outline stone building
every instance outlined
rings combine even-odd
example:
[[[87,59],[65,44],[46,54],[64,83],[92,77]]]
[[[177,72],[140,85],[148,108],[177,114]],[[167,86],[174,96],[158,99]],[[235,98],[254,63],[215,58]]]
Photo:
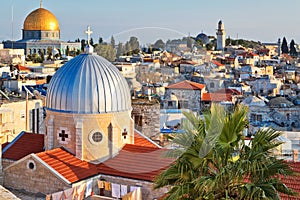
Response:
[[[250,85],[253,93],[258,95],[265,96],[272,95],[277,93],[277,89],[278,85],[275,81],[274,79],[274,81],[268,76],[264,76],[262,77],[254,78],[246,81],[247,84]]]
[[[243,100],[242,104],[243,104],[249,107],[248,113],[248,117],[250,125],[250,130],[253,134],[260,128],[264,126],[272,126],[274,129],[282,131],[290,131],[294,129],[298,129],[300,126],[299,113],[300,115],[300,106],[295,105],[284,97],[277,97],[270,99],[272,100],[267,100],[261,97],[259,98],[255,96],[249,96]]]
[[[2,103],[0,107],[0,134],[2,143],[12,141],[21,131],[26,130],[30,131],[34,133],[44,133],[44,129],[43,127],[44,121],[43,112],[43,104],[41,100],[35,99],[31,99],[27,101],[23,99],[10,98],[9,100],[2,100]],[[27,115],[26,113],[27,110]]]
[[[2,44],[0,44],[0,61],[1,63],[18,64],[24,64],[25,62],[25,60],[24,49],[6,49],[2,48],[5,46]]]
[[[132,109],[133,107],[132,113],[132,117],[135,123],[135,129],[139,131],[149,137],[153,136],[160,132],[160,106],[159,102],[155,100],[141,99],[133,99],[132,102]]]
[[[205,89],[205,85],[190,81],[187,80],[172,84],[166,87],[165,95],[163,100],[162,103],[162,108],[165,109],[189,109],[193,111],[198,111],[198,113],[201,109],[201,94]]]

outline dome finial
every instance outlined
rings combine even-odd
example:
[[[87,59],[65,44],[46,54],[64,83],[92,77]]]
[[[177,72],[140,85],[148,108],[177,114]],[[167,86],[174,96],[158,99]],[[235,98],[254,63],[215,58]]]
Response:
[[[42,8],[42,0],[40,0],[40,8]]]

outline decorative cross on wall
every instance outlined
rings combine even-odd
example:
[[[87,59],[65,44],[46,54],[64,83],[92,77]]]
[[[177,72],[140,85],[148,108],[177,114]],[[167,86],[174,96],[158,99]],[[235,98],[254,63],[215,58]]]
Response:
[[[68,138],[68,134],[65,133],[65,130],[62,130],[60,134],[59,132],[59,137],[63,138],[62,139],[62,141],[65,141],[66,138]]]
[[[123,138],[126,139],[127,134],[128,134],[126,130],[126,127],[122,133]]]

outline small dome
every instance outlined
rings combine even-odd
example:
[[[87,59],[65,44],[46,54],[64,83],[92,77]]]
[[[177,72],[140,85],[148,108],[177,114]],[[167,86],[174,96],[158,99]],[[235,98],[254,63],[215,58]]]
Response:
[[[59,24],[54,14],[53,14],[49,11],[43,8],[38,8],[30,13],[26,18],[24,22],[23,29],[24,30],[32,30],[51,31],[59,31]]]
[[[117,68],[107,60],[95,54],[81,54],[68,62],[57,71],[50,82],[47,94],[46,103],[46,108],[53,111],[83,114],[93,114],[128,111],[131,110],[131,98],[128,84]]]
[[[197,35],[196,40],[200,40],[204,43],[202,44],[208,44],[209,42],[209,37],[205,34],[203,33],[201,33]]]

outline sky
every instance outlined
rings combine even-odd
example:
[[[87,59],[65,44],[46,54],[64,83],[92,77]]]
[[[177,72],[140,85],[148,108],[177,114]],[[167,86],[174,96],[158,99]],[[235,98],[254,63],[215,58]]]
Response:
[[[288,42],[293,38],[296,43],[300,43],[300,0],[253,0],[249,1],[235,0],[152,0],[150,1],[140,0],[43,0],[43,7],[52,12],[57,18],[60,25],[61,35],[61,39],[65,41],[73,41],[78,38],[83,39],[87,37],[84,32],[89,24],[93,32],[92,37],[96,43],[101,36],[108,43],[113,35],[117,43],[129,40],[130,36],[136,36],[142,44],[154,43],[158,39],[165,41],[168,39],[181,38],[190,35],[195,37],[202,32],[208,35],[216,36],[217,23],[221,19],[225,26],[226,36],[235,39],[245,39],[263,42],[277,42],[278,38],[282,38],[285,36]],[[34,10],[39,8],[40,0],[1,0],[0,35],[0,41],[13,38],[15,40],[21,39],[23,23],[27,15]]]

